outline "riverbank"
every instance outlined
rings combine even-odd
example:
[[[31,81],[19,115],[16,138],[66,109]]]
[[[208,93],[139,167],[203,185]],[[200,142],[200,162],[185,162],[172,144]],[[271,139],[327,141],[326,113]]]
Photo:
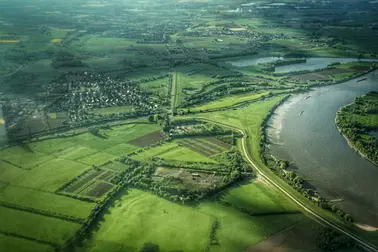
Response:
[[[337,115],[335,119],[335,124],[338,130],[343,137],[346,141],[350,148],[351,148],[359,155],[363,158],[367,160],[373,164],[377,166],[378,166],[378,163],[377,163],[372,160],[365,154],[359,150],[347,136],[342,133],[341,134],[341,129],[339,127],[337,123]],[[350,104],[347,105],[342,107],[337,113],[340,113],[342,108],[349,106]]]
[[[340,124],[341,120],[340,116],[343,112],[343,111],[352,106],[356,103],[354,101],[353,103],[346,105],[342,107],[337,111],[335,119],[335,124],[337,128],[337,129],[347,142],[350,148],[351,148],[359,155],[363,158],[367,160],[373,164],[377,166],[378,166],[378,162],[372,159],[368,153],[364,153],[363,150],[359,149],[355,144],[348,136],[343,133],[344,130],[342,128]]]
[[[343,106],[352,102],[356,95],[361,95],[373,90],[377,91],[376,81],[377,77],[376,72],[363,75],[368,80],[358,83],[356,82],[360,76],[339,85],[318,86],[307,93],[297,94],[282,105],[274,112],[268,123],[266,131],[266,137],[269,149],[267,155],[263,155],[271,165],[277,165],[277,161],[268,159],[271,154],[279,160],[287,160],[291,163],[293,171],[311,184],[313,190],[317,191],[318,195],[327,199],[344,198],[343,202],[333,202],[337,207],[346,211],[356,218],[356,222],[375,227],[378,225],[378,205],[375,200],[378,194],[376,183],[372,178],[378,176],[376,166],[353,151],[343,139],[335,125],[335,113]],[[305,112],[300,116],[298,115],[301,111]],[[311,94],[311,99],[305,98]]]

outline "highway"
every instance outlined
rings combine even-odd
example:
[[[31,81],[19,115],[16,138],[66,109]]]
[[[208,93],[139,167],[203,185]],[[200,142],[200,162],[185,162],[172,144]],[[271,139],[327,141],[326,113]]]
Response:
[[[304,210],[310,217],[316,221],[321,223],[324,225],[331,227],[356,241],[358,244],[368,251],[374,252],[378,252],[378,248],[373,245],[368,243],[364,241],[360,238],[344,228],[328,220],[312,210],[284,188],[279,185],[274,181],[261,169],[255,164],[248,153],[247,142],[248,134],[241,129],[231,126],[210,120],[206,118],[200,117],[192,117],[193,119],[197,119],[210,122],[216,124],[239,131],[243,135],[242,142],[242,146],[244,154],[248,161],[259,174],[267,181],[274,186]]]

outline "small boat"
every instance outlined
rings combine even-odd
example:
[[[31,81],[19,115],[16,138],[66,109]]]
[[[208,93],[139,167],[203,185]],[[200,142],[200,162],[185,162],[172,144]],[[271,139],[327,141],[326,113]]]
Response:
[[[308,99],[312,96],[308,96],[306,97],[304,98],[307,99]]]
[[[363,78],[359,80],[356,81],[359,82],[363,81],[367,79],[367,77],[366,77],[364,78]]]
[[[299,114],[299,116],[303,114],[304,113],[303,109]]]

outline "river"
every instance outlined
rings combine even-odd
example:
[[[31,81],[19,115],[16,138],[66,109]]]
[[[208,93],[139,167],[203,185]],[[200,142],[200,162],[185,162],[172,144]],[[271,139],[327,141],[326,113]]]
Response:
[[[366,75],[367,79],[357,83],[355,79],[341,84],[316,88],[308,93],[295,95],[277,109],[269,121],[267,131],[269,139],[272,143],[270,152],[276,157],[288,160],[293,163],[297,173],[307,179],[319,191],[321,195],[329,199],[343,199],[343,201],[336,204],[349,213],[360,223],[378,227],[378,167],[361,157],[352,149],[348,145],[346,141],[339,133],[334,122],[337,111],[343,106],[352,102],[355,97],[374,90],[378,92],[378,70]]]
[[[377,59],[368,59],[346,58],[340,58],[318,57],[311,57],[306,59],[306,63],[301,63],[291,64],[280,66],[275,67],[275,73],[286,73],[298,71],[312,71],[325,68],[330,64],[339,62],[340,63],[344,63],[360,61],[369,62],[374,61],[378,61]],[[268,63],[283,59],[285,58],[279,57],[260,57],[258,58],[252,57],[250,58],[243,58],[236,60],[225,62],[234,66],[239,67],[245,67],[259,64],[260,63]]]

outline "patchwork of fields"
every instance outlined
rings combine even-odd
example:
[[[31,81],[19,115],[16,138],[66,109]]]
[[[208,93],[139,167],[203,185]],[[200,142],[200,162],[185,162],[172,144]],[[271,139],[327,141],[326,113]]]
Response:
[[[11,251],[17,244],[21,244],[20,251],[33,247],[32,251],[51,251],[64,245],[67,240],[74,235],[96,206],[96,202],[105,196],[115,186],[110,180],[124,168],[121,164],[108,162],[120,156],[124,155],[140,147],[129,142],[157,131],[159,127],[154,124],[127,124],[100,131],[104,138],[93,135],[87,132],[69,137],[49,139],[27,143],[0,150],[0,229],[1,239],[7,251]]]

